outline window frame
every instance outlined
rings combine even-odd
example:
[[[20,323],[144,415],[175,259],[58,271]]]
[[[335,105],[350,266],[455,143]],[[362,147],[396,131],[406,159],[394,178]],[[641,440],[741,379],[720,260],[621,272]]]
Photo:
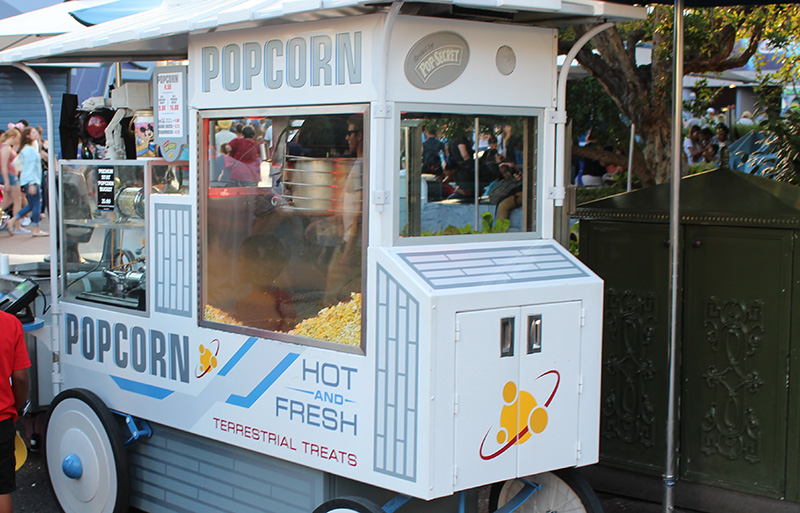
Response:
[[[535,229],[530,231],[482,234],[426,236],[400,236],[400,202],[401,178],[399,172],[393,174],[393,205],[392,238],[394,246],[406,246],[454,244],[497,241],[542,239],[543,204],[541,189],[543,182],[545,131],[545,108],[523,107],[517,108],[479,105],[427,104],[405,102],[395,104],[395,110],[393,126],[394,140],[394,164],[399,170],[401,155],[402,113],[406,112],[481,116],[527,117],[535,119],[536,135],[533,148],[532,173],[534,191],[532,195],[536,202],[533,210]]]
[[[152,278],[151,273],[146,273],[145,282],[145,309],[128,308],[101,302],[92,302],[79,299],[76,295],[70,295],[66,286],[75,282],[67,280],[67,262],[64,254],[67,250],[67,246],[65,225],[67,221],[61,212],[58,222],[59,251],[58,249],[59,273],[58,285],[61,301],[74,305],[91,307],[110,312],[115,312],[143,318],[149,318],[152,310]],[[145,215],[140,228],[146,241],[145,246],[146,263],[150,256],[149,248],[151,243],[150,234],[150,206],[152,191],[152,180],[150,162],[155,161],[162,162],[163,158],[153,159],[121,160],[100,160],[62,159],[57,162],[57,176],[58,184],[63,183],[63,171],[65,166],[74,168],[87,167],[140,167],[143,180],[144,203]],[[59,185],[58,190],[59,205],[65,205],[64,199],[65,187]],[[115,220],[108,225],[118,225]],[[112,213],[112,218],[117,215],[116,210]],[[115,187],[115,199],[118,192]]]
[[[197,127],[198,155],[198,226],[197,253],[198,259],[197,274],[198,292],[197,317],[199,326],[220,331],[278,341],[360,355],[366,355],[367,311],[364,300],[367,292],[367,275],[366,271],[368,238],[369,173],[370,165],[369,151],[371,134],[369,104],[354,103],[356,104],[339,104],[284,107],[238,107],[234,108],[199,110]],[[362,226],[362,262],[361,285],[362,302],[361,319],[361,338],[359,346],[353,346],[245,326],[239,326],[204,320],[205,300],[208,292],[205,278],[209,264],[207,256],[208,226],[207,218],[209,181],[209,161],[207,154],[209,144],[208,121],[215,119],[256,118],[284,116],[310,116],[327,114],[339,115],[346,114],[359,114],[363,116],[363,147],[364,151],[363,165]]]

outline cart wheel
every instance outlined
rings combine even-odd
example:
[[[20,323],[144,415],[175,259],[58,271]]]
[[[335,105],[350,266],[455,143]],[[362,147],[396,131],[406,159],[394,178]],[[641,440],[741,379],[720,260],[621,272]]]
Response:
[[[44,443],[45,460],[53,492],[65,513],[120,513],[127,511],[130,487],[126,452],[116,420],[101,400],[93,393],[83,389],[70,389],[59,394],[52,403],[47,416]]]
[[[342,497],[331,499],[323,503],[314,510],[313,513],[385,513],[383,509],[369,500],[359,497]]]
[[[531,513],[548,512],[559,513],[570,512],[603,513],[602,505],[587,481],[573,467],[552,472],[547,472],[527,477],[528,481],[541,485],[541,489],[537,491],[515,511],[521,513]],[[496,511],[517,494],[523,485],[520,481],[514,480],[494,484],[490,495],[489,510]]]

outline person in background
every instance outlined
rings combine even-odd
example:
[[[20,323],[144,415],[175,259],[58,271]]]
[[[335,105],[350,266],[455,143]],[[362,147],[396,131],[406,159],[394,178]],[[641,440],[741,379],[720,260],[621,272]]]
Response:
[[[422,145],[422,159],[423,163],[422,170],[422,174],[427,174],[440,175],[442,170],[441,163],[441,156],[445,151],[445,145],[436,137],[435,129],[431,128],[425,128],[426,138]]]
[[[11,223],[17,223],[24,216],[31,212],[32,219],[31,226],[31,232],[33,237],[48,236],[47,232],[40,230],[39,225],[41,213],[41,191],[42,173],[41,158],[38,151],[34,146],[34,142],[38,142],[39,132],[33,128],[25,128],[22,133],[20,154],[16,157],[22,161],[22,171],[19,177],[20,184],[25,187],[28,205],[18,211],[13,217]]]
[[[16,464],[15,455],[16,419],[27,403],[29,391],[29,379],[28,370],[31,364],[23,336],[23,328],[19,320],[13,315],[0,311],[0,374],[2,374],[0,381],[0,513],[13,513],[13,505],[11,494],[16,488],[15,473]]]
[[[260,145],[255,139],[255,130],[253,126],[249,125],[242,125],[241,130],[242,136],[235,138],[228,143],[230,150],[230,157],[234,159],[236,163],[230,175],[230,180],[242,186],[256,186],[260,179],[260,164],[261,160]],[[241,124],[237,124],[237,131],[240,125]]]
[[[744,111],[741,116],[737,123],[737,124],[741,125],[750,126],[754,125],[753,114],[749,111]]]
[[[701,128],[696,125],[690,127],[689,135],[683,140],[683,148],[690,165],[702,162],[705,149],[701,142]]]
[[[17,157],[16,149],[19,145],[21,138],[21,132],[15,127],[10,128],[0,136],[0,183],[3,187],[3,199],[0,205],[0,210],[7,211],[10,207],[15,216],[21,210],[23,205],[22,194],[17,171],[14,167],[13,162]],[[18,219],[13,222],[10,220],[6,222],[4,226],[12,236],[17,233],[30,233],[22,228]]]

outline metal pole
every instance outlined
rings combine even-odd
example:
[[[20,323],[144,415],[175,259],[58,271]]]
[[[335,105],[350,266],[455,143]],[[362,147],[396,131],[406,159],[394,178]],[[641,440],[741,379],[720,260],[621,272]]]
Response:
[[[666,446],[664,484],[664,498],[663,505],[665,513],[670,513],[674,510],[673,497],[675,480],[676,439],[675,441],[677,370],[677,340],[678,328],[677,323],[679,292],[679,265],[680,195],[680,177],[682,142],[682,85],[684,52],[683,51],[683,16],[684,0],[675,0],[674,17],[674,60],[673,83],[673,119],[671,163],[670,252],[669,349],[668,402],[666,433]]]
[[[566,94],[567,80],[572,62],[579,51],[590,39],[599,33],[614,26],[613,22],[607,22],[592,28],[577,40],[567,54],[560,71],[557,86],[557,106],[553,120],[556,124],[556,153],[554,185],[552,195],[555,207],[563,207],[564,189],[565,157],[565,126],[567,118],[566,113]]]
[[[51,318],[50,348],[54,354],[53,363],[53,391],[56,396],[61,390],[60,370],[57,355],[60,351],[59,342],[59,318],[60,310],[58,300],[58,255],[57,246],[58,230],[57,219],[60,215],[58,211],[57,200],[58,193],[56,185],[56,175],[58,171],[56,165],[54,148],[55,143],[54,119],[52,102],[48,91],[41,77],[30,67],[21,63],[13,63],[12,65],[27,74],[33,81],[37,87],[43,100],[46,114],[46,123],[47,127],[46,136],[49,142],[48,147],[48,217],[50,232],[49,242],[50,250],[50,286],[51,296],[50,300]]]
[[[480,222],[479,203],[479,163],[478,152],[480,135],[479,130],[479,117],[475,117],[474,122],[474,147],[473,151],[474,169],[474,189],[473,193],[474,199],[475,231],[478,232],[481,230]]]
[[[627,180],[627,192],[631,192],[632,188],[633,164],[633,159],[635,136],[635,124],[632,123],[630,130],[629,155],[628,159]]]

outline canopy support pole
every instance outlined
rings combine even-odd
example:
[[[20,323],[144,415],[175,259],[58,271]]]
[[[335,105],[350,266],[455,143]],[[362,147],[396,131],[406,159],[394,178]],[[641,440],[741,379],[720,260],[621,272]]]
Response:
[[[675,0],[674,14],[673,91],[673,101],[671,159],[671,195],[670,218],[670,265],[669,329],[668,380],[669,384],[666,435],[666,444],[663,512],[670,513],[674,510],[673,497],[675,481],[676,440],[677,356],[679,281],[679,269],[680,193],[682,138],[682,86],[684,51],[684,19],[683,14],[684,0]]]
[[[556,124],[556,149],[555,178],[553,190],[548,194],[549,198],[554,200],[554,207],[562,207],[565,194],[564,180],[565,152],[566,104],[566,92],[567,80],[573,60],[582,47],[592,38],[599,33],[613,27],[615,23],[607,22],[594,27],[578,39],[567,54],[558,77],[557,92],[557,107],[553,120]]]
[[[57,355],[60,351],[59,340],[59,320],[60,310],[58,300],[58,255],[57,244],[58,232],[57,219],[59,215],[57,204],[58,191],[56,185],[56,175],[58,171],[56,165],[54,149],[55,139],[53,107],[49,93],[41,77],[30,67],[21,63],[13,63],[12,66],[22,71],[32,79],[40,93],[45,107],[47,128],[46,135],[48,142],[48,217],[50,233],[49,241],[50,251],[50,306],[52,322],[49,345],[54,354],[53,363],[53,392],[56,396],[61,390],[60,370]]]

